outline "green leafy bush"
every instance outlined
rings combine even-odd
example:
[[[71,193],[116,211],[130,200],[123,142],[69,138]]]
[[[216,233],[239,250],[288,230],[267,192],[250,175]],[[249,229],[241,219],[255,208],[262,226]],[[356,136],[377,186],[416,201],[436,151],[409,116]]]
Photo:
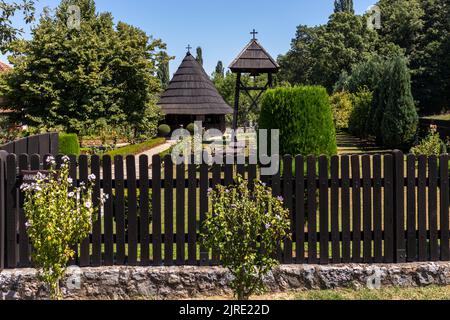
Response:
[[[432,125],[430,128],[430,132],[428,136],[422,140],[419,144],[411,149],[411,153],[417,156],[422,155],[431,156],[433,155],[438,156],[442,154],[447,152],[445,144],[441,139],[436,126]]]
[[[65,155],[79,155],[80,153],[80,145],[78,137],[76,134],[59,134],[59,153]]]
[[[163,124],[158,127],[158,135],[161,137],[168,137],[171,131],[171,129],[167,124]]]
[[[193,135],[194,135],[195,128],[195,124],[193,123],[191,123],[187,125],[186,130],[189,131],[190,134]]]
[[[264,287],[262,277],[272,270],[279,262],[273,257],[279,245],[282,240],[289,237],[289,211],[284,208],[282,197],[274,198],[270,189],[260,182],[255,182],[254,189],[250,188],[247,182],[238,177],[235,185],[227,187],[218,186],[216,190],[209,190],[209,196],[212,201],[212,207],[204,226],[204,230],[201,240],[207,248],[219,250],[224,267],[229,269],[233,277],[231,284],[236,296],[239,300],[247,300],[252,294],[260,292]]]
[[[364,89],[352,95],[352,103],[354,107],[349,119],[349,131],[351,134],[361,138],[365,138],[369,136],[368,124],[373,95],[370,91]]]
[[[338,92],[334,94],[330,98],[333,114],[334,122],[336,130],[345,130],[349,128],[349,120],[352,113],[353,109],[352,97],[350,93],[346,92]]]
[[[324,87],[316,86],[299,86],[290,88],[279,88],[268,90],[264,95],[262,99],[260,116],[259,121],[259,128],[264,129],[280,129],[280,152],[284,154],[299,155],[297,154],[307,155],[311,154],[318,155],[322,154],[330,156],[337,153],[336,135],[330,103],[330,99]]]
[[[94,220],[98,213],[98,208],[94,208],[92,196],[93,185],[96,179],[95,175],[90,175],[88,183],[82,184],[78,187],[73,187],[73,181],[69,176],[69,159],[65,155],[61,169],[55,171],[55,162],[53,158],[46,160],[52,168],[48,174],[38,173],[34,183],[24,183],[21,188],[25,195],[24,208],[27,230],[33,248],[32,259],[36,267],[40,269],[39,275],[42,281],[48,286],[52,298],[56,299],[61,298],[59,287],[59,281],[65,273],[68,262],[74,255],[73,246],[78,244],[89,235]],[[99,201],[104,202],[107,197],[102,197]]]

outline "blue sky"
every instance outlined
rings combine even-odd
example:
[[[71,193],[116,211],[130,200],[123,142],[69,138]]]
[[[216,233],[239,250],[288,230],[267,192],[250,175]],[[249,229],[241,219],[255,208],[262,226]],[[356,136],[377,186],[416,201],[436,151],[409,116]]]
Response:
[[[201,46],[203,50],[204,66],[208,74],[212,73],[218,60],[222,60],[226,67],[247,43],[251,37],[249,33],[254,28],[259,32],[258,38],[263,45],[275,58],[280,54],[284,54],[289,48],[297,26],[301,24],[316,25],[325,23],[333,10],[333,0],[172,0],[96,0],[97,11],[108,11],[112,13],[115,19],[137,26],[156,38],[160,38],[167,43],[169,54],[177,57],[171,64],[171,73],[175,72],[186,52],[185,48],[189,44],[193,47]],[[354,0],[356,13],[362,13],[377,0]],[[40,13],[43,7],[48,6],[54,8],[59,4],[60,0],[40,0],[37,5],[37,9]],[[24,36],[29,39],[29,32]],[[29,26],[24,29],[29,30]]]

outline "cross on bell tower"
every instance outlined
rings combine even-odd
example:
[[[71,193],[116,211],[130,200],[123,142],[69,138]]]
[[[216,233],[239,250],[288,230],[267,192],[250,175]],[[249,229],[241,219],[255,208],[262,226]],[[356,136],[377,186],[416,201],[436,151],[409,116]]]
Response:
[[[257,40],[256,37],[256,36],[258,33],[254,28],[253,30],[250,34],[253,36],[253,40]]]
[[[192,48],[189,43],[188,46],[185,48],[189,51],[187,52],[190,53],[190,51]]]

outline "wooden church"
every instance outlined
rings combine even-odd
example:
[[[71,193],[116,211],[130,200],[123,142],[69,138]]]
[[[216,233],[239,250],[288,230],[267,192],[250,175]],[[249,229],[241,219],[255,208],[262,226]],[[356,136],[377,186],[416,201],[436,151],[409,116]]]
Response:
[[[220,129],[223,133],[226,129],[225,115],[233,113],[233,109],[226,103],[203,68],[188,51],[184,59],[169,84],[168,87],[162,95],[158,103],[165,117],[165,123],[170,126],[172,130],[179,129],[182,125],[185,129],[191,123],[202,120],[204,129]]]

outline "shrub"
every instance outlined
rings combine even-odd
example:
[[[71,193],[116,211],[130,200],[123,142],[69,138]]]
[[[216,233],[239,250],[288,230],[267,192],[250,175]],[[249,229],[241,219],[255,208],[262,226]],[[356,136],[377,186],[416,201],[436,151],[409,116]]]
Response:
[[[419,120],[413,97],[411,91],[411,77],[406,62],[405,58],[399,56],[394,58],[391,63],[389,70],[389,80],[385,88],[386,92],[384,95],[386,98],[386,103],[381,124],[381,135],[383,144],[387,147],[392,148],[403,148],[411,144],[416,134]]]
[[[161,137],[168,137],[171,132],[171,128],[166,124],[163,124],[158,127],[158,135]]]
[[[344,92],[337,92],[331,96],[331,103],[333,114],[334,122],[336,130],[344,130],[349,128],[349,119],[351,114],[353,110],[352,98],[350,93]]]
[[[32,259],[34,264],[40,269],[39,275],[41,279],[48,287],[52,298],[60,298],[59,281],[64,275],[68,262],[74,255],[73,247],[79,243],[89,235],[94,218],[98,213],[98,208],[93,207],[92,190],[96,177],[90,174],[88,183],[79,187],[74,187],[73,182],[69,175],[69,158],[65,156],[60,170],[55,170],[55,160],[50,157],[47,161],[51,166],[51,171],[47,174],[38,173],[34,183],[24,183],[21,188],[25,195],[24,208],[27,230],[33,248]],[[104,202],[103,196],[99,201]]]
[[[431,156],[433,155],[438,156],[442,154],[447,152],[445,144],[441,139],[436,126],[431,126],[429,135],[425,138],[416,146],[411,149],[411,153],[417,156],[422,155]]]
[[[270,189],[260,182],[256,181],[252,190],[242,178],[238,177],[235,185],[228,187],[218,186],[216,190],[210,190],[209,195],[212,200],[212,207],[204,226],[204,232],[202,236],[202,241],[207,248],[219,251],[224,266],[229,269],[233,277],[231,284],[236,296],[239,300],[247,300],[252,294],[260,292],[264,288],[263,281],[263,276],[270,272],[278,263],[274,256],[281,241],[289,236],[289,211],[284,208],[282,198],[274,198]]]
[[[349,131],[351,134],[361,138],[365,138],[369,136],[369,130],[367,126],[369,120],[369,116],[372,103],[373,96],[372,92],[364,89],[359,92],[352,95],[352,103],[354,107],[349,120]]]
[[[193,123],[191,123],[187,125],[186,130],[189,131],[190,134],[193,135],[194,135],[195,129],[195,124]]]
[[[259,128],[264,129],[280,129],[280,152],[284,154],[298,155],[297,154],[307,155],[311,154],[318,155],[322,154],[330,156],[337,153],[336,135],[330,103],[330,99],[324,87],[315,86],[298,86],[290,88],[280,88],[268,90],[264,95],[262,99],[260,116],[259,121]]]
[[[80,153],[80,145],[77,134],[59,134],[59,153],[63,155],[79,155]]]

